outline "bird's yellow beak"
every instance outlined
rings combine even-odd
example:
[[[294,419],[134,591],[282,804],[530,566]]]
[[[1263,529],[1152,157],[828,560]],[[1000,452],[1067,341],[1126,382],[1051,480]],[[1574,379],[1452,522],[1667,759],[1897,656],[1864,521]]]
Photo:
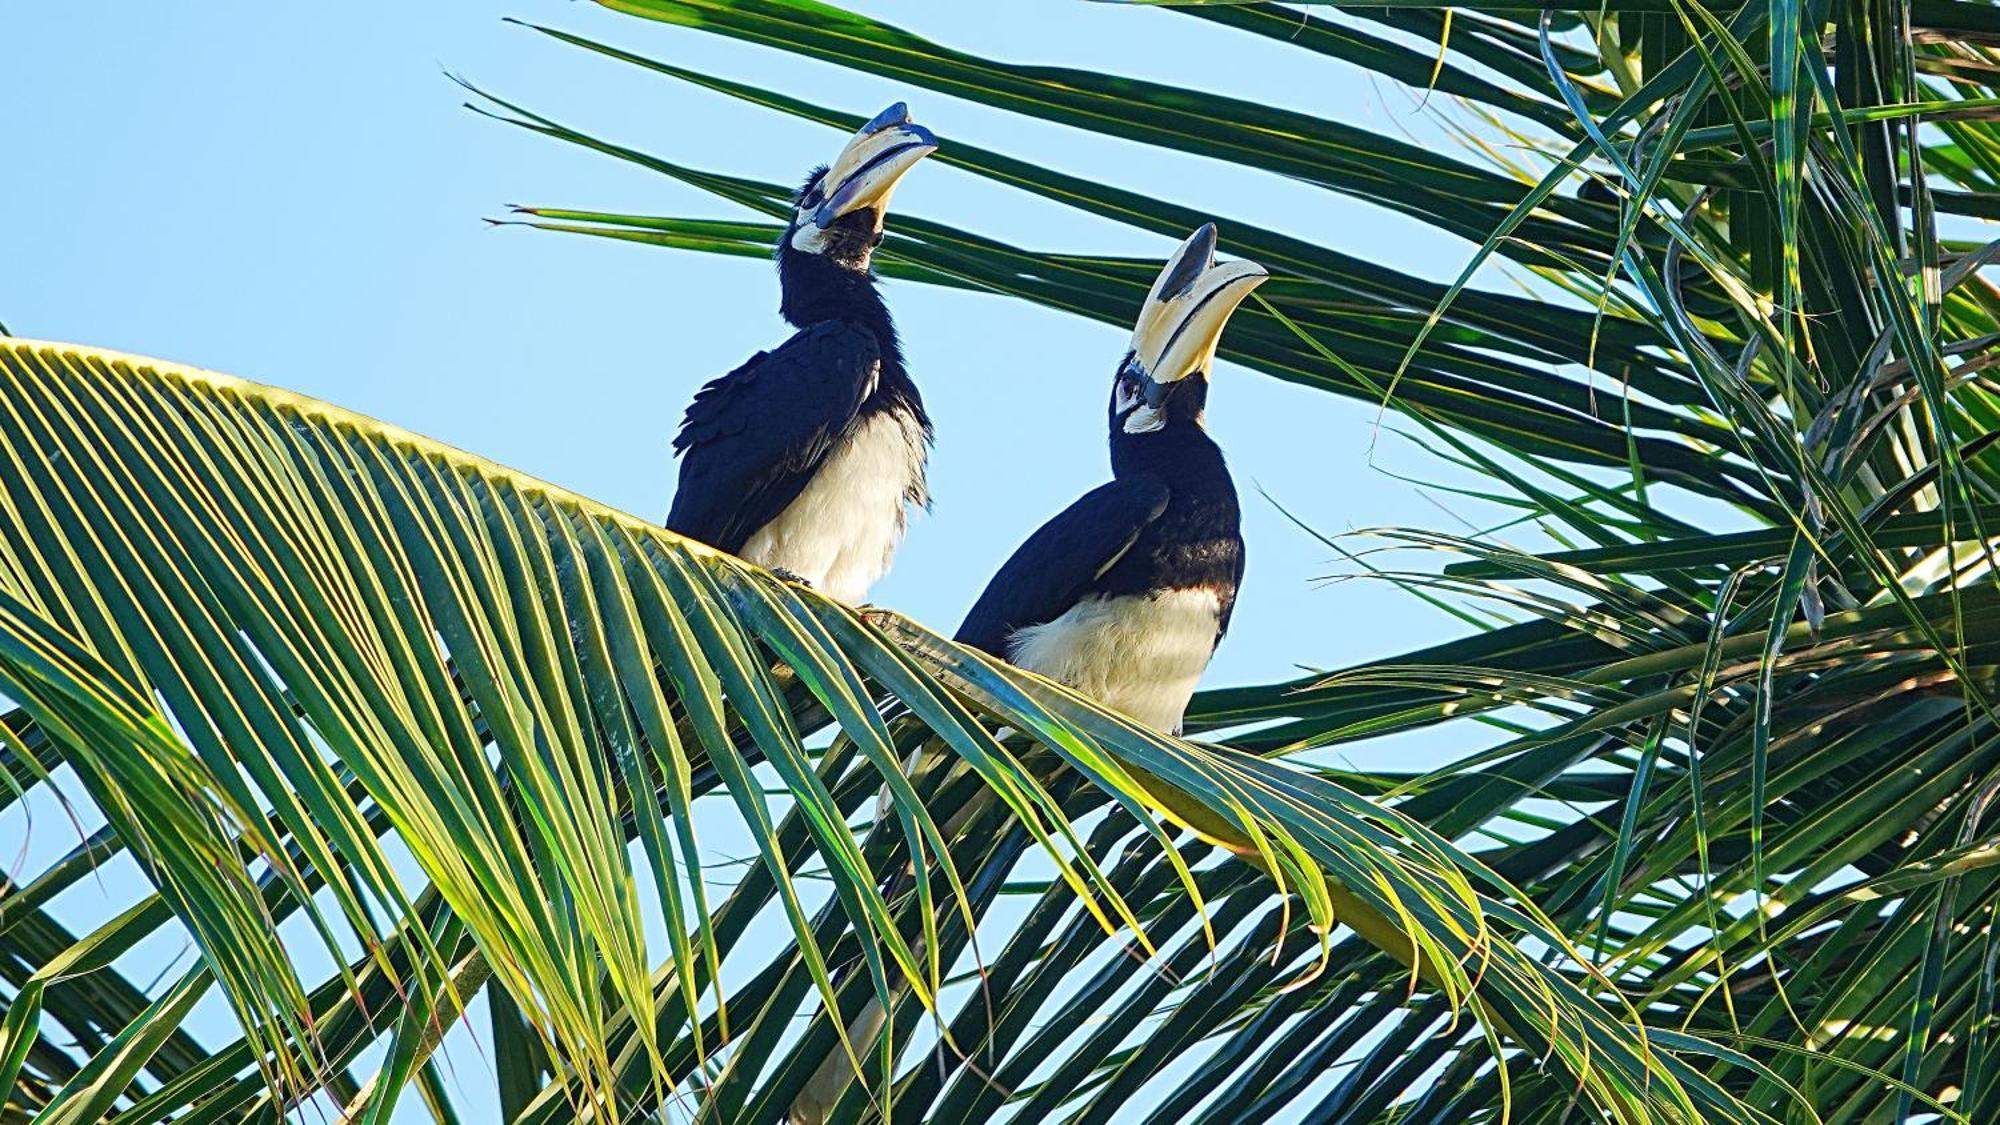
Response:
[[[812,224],[823,231],[842,217],[867,206],[883,213],[899,179],[924,157],[937,150],[937,140],[929,130],[911,121],[906,103],[898,102],[879,114],[856,133],[830,167],[821,183],[820,202],[812,214]]]
[[[1236,308],[1269,274],[1256,263],[1242,260],[1218,264],[1214,261],[1217,233],[1214,224],[1206,224],[1193,233],[1166,262],[1137,318],[1132,343],[1133,354],[1154,387],[1162,387],[1192,375],[1206,375],[1211,366],[1224,328]]]

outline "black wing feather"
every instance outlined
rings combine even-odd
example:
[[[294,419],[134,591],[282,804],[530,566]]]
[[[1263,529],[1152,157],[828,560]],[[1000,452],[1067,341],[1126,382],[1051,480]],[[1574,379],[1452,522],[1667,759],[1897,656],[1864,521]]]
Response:
[[[679,483],[667,522],[670,530],[734,554],[751,536],[797,498],[878,382],[880,347],[873,334],[845,322],[827,321],[802,329],[778,349],[759,353],[733,371],[703,386],[691,403],[673,445],[681,460]]]
[[[1113,481],[1083,496],[1032,534],[999,570],[966,617],[954,639],[1005,659],[1007,638],[1018,629],[1046,623],[1062,615],[1133,546],[1146,527],[1158,519],[1167,507],[1171,491],[1155,477],[1142,476]]]

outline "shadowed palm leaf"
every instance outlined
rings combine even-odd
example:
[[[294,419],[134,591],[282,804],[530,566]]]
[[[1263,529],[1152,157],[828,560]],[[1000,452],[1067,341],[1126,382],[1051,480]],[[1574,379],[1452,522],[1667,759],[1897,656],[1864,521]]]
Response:
[[[1296,238],[1255,215],[1218,215],[1234,246],[1280,274],[1238,318],[1224,355],[1272,376],[1389,406],[1445,462],[1485,478],[1475,497],[1513,513],[1488,535],[1386,532],[1371,545],[1419,553],[1412,564],[1361,554],[1359,570],[1496,625],[1446,645],[1299,681],[1198,695],[1190,726],[1373,795],[1476,853],[1576,940],[1661,1035],[1691,1032],[1749,1055],[1692,1063],[1749,1103],[1833,1122],[2000,1116],[1993,1049],[1996,790],[1994,538],[2000,478],[1990,444],[2000,410],[1987,375],[2000,337],[1983,220],[2000,215],[2000,67],[1991,6],[1935,0],[1867,5],[1611,3],[1529,13],[1512,6],[1202,4],[1183,13],[1440,95],[1430,107],[1509,146],[1450,155],[1280,107],[1113,75],[998,61],[808,0],[605,0],[604,7],[838,64],[1043,119],[1270,172],[1419,219],[1467,239],[1463,279],[1445,287]],[[1036,1105],[1084,1121],[1144,1086],[1153,1120],[1559,1120],[1569,1107],[1560,1083],[1500,1079],[1489,1051],[1428,992],[1379,987],[1391,964],[1364,942],[1336,943],[1331,970],[1305,990],[1272,993],[1246,968],[1193,1011],[1150,996],[1158,1022],[1102,1037],[1094,1077]],[[886,273],[999,293],[1118,323],[1154,265],[1014,246],[902,216],[884,249]],[[936,158],[1108,220],[1168,235],[1211,216],[953,140]],[[527,208],[522,222],[711,253],[765,254],[774,224]],[[628,149],[490,98],[491,112],[546,135],[649,167],[773,218],[779,189]],[[1425,727],[1463,733],[1464,757],[1423,776],[1326,768],[1316,751]],[[566,43],[728,96],[845,129],[860,117],[547,27]],[[1532,289],[1526,298],[1470,283],[1481,264],[1503,264]],[[1021,988],[1012,1004],[1067,1015],[1066,999]],[[935,1099],[933,1082],[910,1066],[906,1097]]]

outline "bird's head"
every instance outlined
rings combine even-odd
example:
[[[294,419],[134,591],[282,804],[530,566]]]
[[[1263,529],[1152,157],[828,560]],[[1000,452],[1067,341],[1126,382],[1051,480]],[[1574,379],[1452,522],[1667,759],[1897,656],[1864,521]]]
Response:
[[[1217,264],[1214,258],[1217,236],[1214,224],[1205,224],[1191,235],[1165,263],[1138,316],[1130,349],[1119,371],[1111,402],[1111,424],[1126,433],[1145,433],[1163,428],[1171,420],[1201,421],[1208,377],[1224,326],[1240,303],[1269,276],[1257,263],[1241,260]]]
[[[814,171],[795,198],[795,215],[784,237],[786,251],[815,256],[846,268],[865,272],[875,246],[880,242],[888,203],[897,183],[914,165],[938,147],[932,132],[911,120],[906,104],[899,102],[881,112],[854,135],[831,165]]]

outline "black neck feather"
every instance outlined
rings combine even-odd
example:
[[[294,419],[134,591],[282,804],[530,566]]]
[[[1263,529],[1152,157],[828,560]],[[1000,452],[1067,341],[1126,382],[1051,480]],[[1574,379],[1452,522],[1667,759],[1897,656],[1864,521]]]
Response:
[[[865,265],[857,266],[793,248],[788,235],[776,253],[781,285],[780,313],[790,324],[802,328],[833,319],[861,327],[877,339],[882,365],[875,396],[864,410],[898,403],[913,411],[928,430],[929,424],[916,389],[907,372],[894,323],[871,270]]]
[[[1155,477],[1168,485],[1173,494],[1165,520],[1180,525],[1179,533],[1237,535],[1240,518],[1238,499],[1222,451],[1200,424],[1191,418],[1170,416],[1160,429],[1142,433],[1128,433],[1114,423],[1110,444],[1113,474],[1121,479],[1143,475]]]
[[[1114,429],[1110,445],[1115,476],[1122,479],[1146,475],[1169,487],[1168,507],[1145,530],[1121,560],[1101,577],[1097,588],[1104,594],[1151,596],[1163,590],[1207,589],[1217,597],[1217,640],[1228,626],[1245,566],[1239,502],[1220,449],[1194,419],[1170,419],[1159,430],[1133,434]]]

